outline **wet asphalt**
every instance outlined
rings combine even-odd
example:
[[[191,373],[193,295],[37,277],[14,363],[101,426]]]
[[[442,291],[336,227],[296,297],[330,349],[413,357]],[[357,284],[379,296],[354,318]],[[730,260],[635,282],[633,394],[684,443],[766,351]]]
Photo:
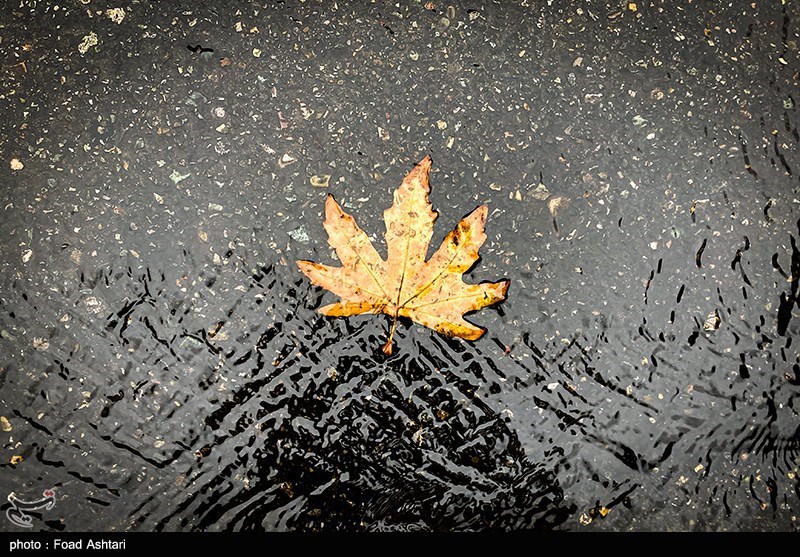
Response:
[[[800,307],[798,74],[798,5],[794,3],[542,2],[250,2],[20,1],[0,7],[0,415],[0,493],[31,501],[53,487],[56,506],[33,515],[36,530],[333,530],[798,530],[800,498]],[[329,320],[315,311],[336,298],[310,285],[293,263],[300,258],[336,264],[322,225],[325,196],[331,192],[384,252],[382,215],[404,175],[427,154],[433,157],[431,201],[439,213],[433,244],[477,204],[489,204],[486,243],[468,281],[511,279],[507,302],[468,317],[489,332],[476,342],[448,339],[418,325],[401,323],[391,358],[379,353],[390,324],[384,315]],[[19,529],[0,515],[0,531]]]

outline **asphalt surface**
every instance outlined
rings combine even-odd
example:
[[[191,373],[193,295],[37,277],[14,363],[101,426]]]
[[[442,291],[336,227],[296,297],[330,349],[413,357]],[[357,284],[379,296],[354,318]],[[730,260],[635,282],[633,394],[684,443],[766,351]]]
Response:
[[[24,0],[0,7],[0,208],[0,495],[30,502],[52,487],[55,506],[30,512],[35,530],[515,530],[798,530],[800,507],[800,374],[798,284],[800,273],[798,185],[798,4],[790,2],[550,2],[445,4],[438,2],[166,2],[79,0],[56,2]],[[489,204],[488,239],[469,281],[511,279],[507,302],[469,317],[489,332],[477,342],[448,339],[418,325],[400,324],[392,357],[379,353],[390,324],[384,315],[329,320],[315,310],[335,297],[310,285],[294,265],[297,258],[335,264],[322,224],[325,195],[332,193],[384,250],[382,213],[405,174],[427,154],[433,157],[431,200],[439,214],[433,244],[477,204]],[[2,515],[0,530],[21,531]]]

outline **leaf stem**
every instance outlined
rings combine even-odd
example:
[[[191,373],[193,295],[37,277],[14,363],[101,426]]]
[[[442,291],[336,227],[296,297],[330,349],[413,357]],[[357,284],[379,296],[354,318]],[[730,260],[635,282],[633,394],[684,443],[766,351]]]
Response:
[[[386,343],[382,346],[382,352],[387,355],[392,355],[393,337],[396,330],[397,320],[397,310],[393,316],[391,329]]]

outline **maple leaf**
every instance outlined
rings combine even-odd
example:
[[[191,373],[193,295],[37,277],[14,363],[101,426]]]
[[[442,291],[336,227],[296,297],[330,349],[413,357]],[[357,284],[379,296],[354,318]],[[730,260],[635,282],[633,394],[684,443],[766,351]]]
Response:
[[[431,159],[428,155],[408,174],[395,192],[393,205],[384,212],[388,256],[385,261],[378,253],[365,233],[329,194],[326,201],[324,227],[342,265],[333,267],[302,260],[297,262],[300,269],[313,283],[338,295],[342,301],[322,307],[319,311],[324,315],[339,317],[370,313],[385,313],[393,318],[387,342],[382,349],[385,354],[390,354],[398,317],[405,317],[448,336],[474,340],[482,336],[485,330],[463,319],[463,314],[504,301],[510,281],[506,280],[492,283],[470,284],[463,283],[462,276],[479,258],[478,251],[486,239],[484,228],[488,210],[486,205],[480,206],[464,219],[446,236],[438,250],[426,262],[426,256],[437,215],[428,199]]]

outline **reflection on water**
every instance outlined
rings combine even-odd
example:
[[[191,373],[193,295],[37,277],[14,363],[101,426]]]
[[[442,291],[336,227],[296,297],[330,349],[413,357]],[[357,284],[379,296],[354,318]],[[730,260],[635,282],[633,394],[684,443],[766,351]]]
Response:
[[[583,330],[567,338],[538,341],[536,333],[509,326],[502,306],[485,342],[473,343],[447,339],[413,324],[400,330],[396,355],[387,358],[378,351],[388,323],[381,318],[327,319],[314,313],[324,296],[280,261],[264,264],[230,251],[218,266],[206,266],[193,276],[191,255],[164,270],[120,266],[81,274],[79,289],[28,295],[19,280],[13,284],[3,323],[12,344],[27,333],[14,324],[52,321],[47,350],[22,350],[23,357],[3,372],[4,389],[24,393],[26,404],[12,407],[15,431],[44,476],[58,478],[57,488],[73,494],[85,511],[113,506],[120,517],[115,527],[164,530],[279,529],[458,529],[575,528],[624,509],[638,510],[659,501],[658,485],[671,486],[727,515],[749,498],[773,513],[789,506],[796,490],[800,438],[794,394],[800,373],[790,337],[771,338],[761,332],[759,348],[736,348],[745,334],[738,327],[763,327],[764,323],[733,325],[724,341],[697,319],[686,338],[653,326],[646,317],[629,325],[616,316],[585,318]],[[662,266],[660,261],[645,285],[644,307],[651,303]],[[683,284],[673,296],[672,322],[688,288]],[[731,314],[718,291],[721,319],[728,322]],[[70,527],[67,516],[48,525]],[[796,300],[796,282],[783,297]],[[796,249],[791,256],[792,273],[799,262]],[[741,264],[744,249],[736,254],[734,265]],[[718,344],[732,338],[734,350]]]
[[[530,461],[504,413],[484,397],[510,378],[500,369],[490,370],[490,384],[483,370],[491,359],[466,345],[419,332],[402,338],[403,350],[388,360],[371,351],[385,332],[383,320],[328,321],[312,312],[321,297],[299,278],[293,284],[274,265],[252,270],[241,264],[238,276],[198,277],[195,292],[214,296],[228,289],[219,281],[237,281],[229,308],[200,327],[190,324],[194,294],[180,297],[191,303],[171,303],[163,275],[153,281],[153,272],[127,278],[139,295],[108,316],[105,331],[120,339],[119,345],[145,356],[141,364],[127,373],[138,408],[124,407],[125,395],[116,398],[97,430],[102,437],[159,468],[180,468],[179,484],[166,497],[143,502],[131,517],[158,529],[205,528],[353,528],[364,529],[517,527],[561,524],[576,508],[565,505],[552,463]],[[129,439],[163,439],[165,443],[155,452],[148,442],[131,443]],[[106,425],[132,412],[140,417],[110,428]],[[519,365],[514,380],[531,375]],[[152,414],[151,426],[142,427],[142,420]],[[182,424],[174,432],[169,423]]]

